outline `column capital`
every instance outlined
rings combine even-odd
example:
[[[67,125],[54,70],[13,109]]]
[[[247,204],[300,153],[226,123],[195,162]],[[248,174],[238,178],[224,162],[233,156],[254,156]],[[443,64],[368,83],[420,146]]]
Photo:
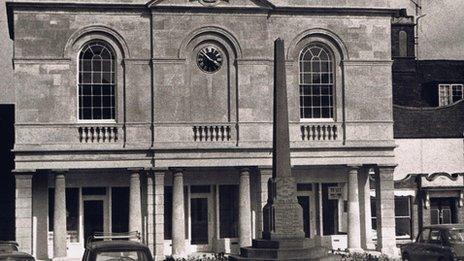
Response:
[[[380,170],[387,171],[389,170],[394,171],[394,169],[399,165],[395,164],[379,164],[376,166],[376,170],[377,168],[380,172]]]
[[[347,164],[346,167],[350,170],[358,170],[362,168],[362,165],[360,164]]]
[[[140,167],[140,168],[133,167],[135,168],[127,168],[127,171],[134,172],[140,172],[144,170],[145,169]]]
[[[177,167],[172,167],[168,169],[172,172],[173,175],[181,175],[185,172],[185,168]]]
[[[251,172],[251,167],[244,166],[242,167],[236,167],[240,173],[241,174],[249,173],[248,174]]]
[[[273,166],[271,165],[260,165],[258,166],[257,166],[259,170],[272,170],[273,168]]]
[[[13,171],[12,169],[12,173],[17,177],[26,176],[31,176],[35,174],[36,173],[36,169],[15,169]]]

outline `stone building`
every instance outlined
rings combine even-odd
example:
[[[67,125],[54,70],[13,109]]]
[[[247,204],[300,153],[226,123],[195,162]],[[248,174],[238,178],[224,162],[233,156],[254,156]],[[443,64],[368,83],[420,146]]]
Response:
[[[9,31],[14,43],[15,124],[16,238],[23,250],[33,253],[37,258],[78,257],[82,254],[87,237],[96,231],[107,232],[141,231],[143,241],[149,246],[158,260],[169,254],[183,254],[200,251],[236,252],[240,246],[250,245],[251,239],[262,236],[262,208],[267,200],[267,182],[271,174],[272,121],[273,41],[279,37],[285,40],[292,169],[298,184],[298,199],[303,211],[305,235],[317,244],[338,248],[373,249],[375,244],[379,251],[391,255],[395,253],[394,185],[393,174],[395,167],[393,118],[391,28],[392,19],[404,16],[404,12],[391,8],[387,0],[324,1],[256,0],[166,0],[60,1],[7,1]],[[369,176],[372,171],[376,183],[376,242],[372,240]]]

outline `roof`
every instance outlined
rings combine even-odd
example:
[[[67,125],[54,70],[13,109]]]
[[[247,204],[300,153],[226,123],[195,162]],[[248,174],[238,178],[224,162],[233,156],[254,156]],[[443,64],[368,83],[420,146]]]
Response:
[[[88,244],[87,249],[98,250],[105,250],[124,249],[129,248],[131,249],[144,250],[148,249],[148,247],[139,242],[134,241],[122,240],[113,240],[109,241],[95,241],[90,244]]]
[[[394,105],[393,109],[394,115],[394,138],[462,138],[464,130],[464,99],[451,105],[439,107],[409,107]]]

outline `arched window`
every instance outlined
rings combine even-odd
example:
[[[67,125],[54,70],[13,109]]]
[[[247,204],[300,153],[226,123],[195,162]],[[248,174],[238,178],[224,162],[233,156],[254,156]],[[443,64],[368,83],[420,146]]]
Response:
[[[301,119],[334,119],[334,72],[333,68],[334,64],[334,60],[330,51],[323,44],[311,44],[302,50],[299,60],[300,66],[300,115]]]
[[[108,44],[100,41],[92,42],[84,46],[79,56],[79,81],[78,85],[79,107],[79,120],[115,120],[115,58],[114,53]]]
[[[402,57],[406,57],[407,55],[407,33],[403,30],[402,29],[399,33],[399,56]]]

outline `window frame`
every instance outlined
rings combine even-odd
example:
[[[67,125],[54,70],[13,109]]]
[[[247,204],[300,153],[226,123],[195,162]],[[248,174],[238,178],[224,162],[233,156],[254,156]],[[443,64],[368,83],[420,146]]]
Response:
[[[460,101],[464,99],[464,84],[456,83],[451,83],[449,84],[438,84],[438,103],[439,107],[448,106]],[[461,99],[454,101],[454,89],[455,87],[459,87],[461,94]]]
[[[103,39],[95,38],[97,39],[92,39],[83,43],[77,52],[76,61],[76,115],[77,123],[84,124],[113,124],[117,123],[118,113],[118,63],[117,65],[118,58],[118,54],[116,50],[111,43]],[[113,57],[112,59],[113,73],[113,96],[114,96],[113,100],[114,112],[113,119],[80,119],[80,98],[79,89],[81,84],[79,79],[81,71],[81,61],[80,56],[83,51],[90,45],[95,43],[101,43],[106,47]]]
[[[409,223],[410,235],[408,236],[398,236],[396,233],[396,228],[395,231],[395,238],[398,239],[410,239],[412,240],[414,238],[413,231],[412,201],[412,196],[394,196],[394,200],[395,200],[394,204],[396,204],[396,200],[402,198],[406,198],[408,203],[408,210],[409,216],[403,216],[397,215],[395,206],[395,225],[397,220],[398,219],[404,219],[408,218],[409,219]],[[371,220],[372,228],[374,228],[373,224],[376,224],[377,220],[376,212],[374,207],[374,209],[371,209]],[[371,197],[371,207],[376,205],[375,197]]]
[[[333,47],[327,44],[323,41],[316,40],[314,41],[310,41],[301,46],[297,59],[298,69],[298,99],[298,115],[300,122],[336,122],[337,112],[338,107],[337,102],[336,96],[337,90],[337,57],[333,51]],[[329,59],[330,69],[329,73],[331,74],[331,95],[331,105],[330,109],[331,117],[325,118],[303,118],[301,112],[302,107],[301,98],[302,96],[301,91],[302,85],[310,85],[308,84],[302,84],[302,74],[307,73],[302,66],[303,57],[304,53],[309,51],[309,49],[314,46],[316,46],[324,50],[327,54]],[[316,108],[322,109],[322,105],[321,105]]]

